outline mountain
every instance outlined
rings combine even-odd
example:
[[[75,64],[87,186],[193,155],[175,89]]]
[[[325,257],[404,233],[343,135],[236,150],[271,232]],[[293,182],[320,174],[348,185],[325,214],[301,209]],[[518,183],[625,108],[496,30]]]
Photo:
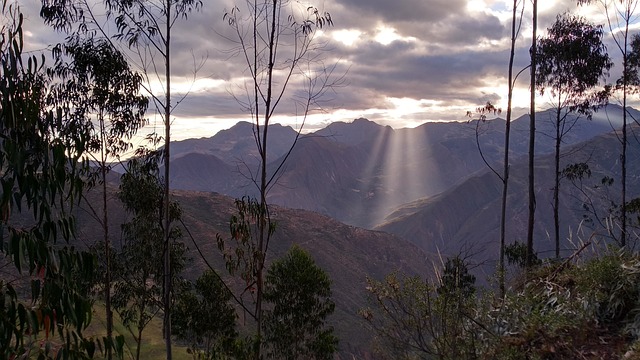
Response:
[[[479,253],[479,259],[495,259],[499,248],[500,204],[502,184],[496,176],[487,170],[469,178],[439,195],[418,200],[399,208],[387,218],[385,223],[375,229],[392,233],[411,241],[429,253],[439,252],[446,255],[454,254],[463,249],[475,249]],[[609,187],[603,186],[601,179],[606,176],[616,179],[620,177],[619,151],[620,143],[615,133],[608,133],[565,149],[561,167],[574,163],[585,162],[589,164],[591,176],[575,183],[563,178],[561,184],[560,213],[563,256],[568,256],[579,239],[585,240],[594,232],[605,235],[606,229],[597,221],[608,214],[602,212],[610,207],[610,200],[619,203],[619,181]],[[534,233],[536,251],[543,257],[552,256],[554,247],[553,232],[553,216],[551,207],[553,182],[553,156],[547,155],[536,159],[536,225]],[[526,241],[528,205],[528,172],[526,160],[512,163],[508,197],[507,242]],[[628,169],[640,168],[640,142],[631,140],[628,149]],[[640,178],[629,175],[627,186],[628,200],[640,195]],[[583,209],[591,200],[599,211],[597,216]],[[638,134],[639,128],[633,127],[634,132]]]
[[[336,122],[314,133],[301,136],[290,154],[286,155],[296,135],[293,129],[276,125],[269,129],[270,142],[267,168],[270,175],[281,167],[281,172],[274,180],[268,199],[273,203],[288,207],[316,211],[355,226],[372,228],[379,224],[396,208],[421,198],[435,196],[487,169],[478,149],[478,141],[486,161],[499,170],[503,156],[505,121],[501,119],[459,122],[428,122],[415,128],[393,129],[361,118],[349,123]],[[171,184],[177,189],[219,192],[234,197],[257,196],[256,186],[251,182],[259,168],[251,123],[240,123],[230,129],[223,131],[208,139],[189,140],[175,143]],[[563,141],[564,147],[576,144],[611,131],[619,125],[622,108],[611,105],[594,114],[593,120],[580,119]],[[538,112],[536,153],[541,156],[554,150],[553,131],[553,110]],[[513,121],[510,152],[514,160],[528,152],[528,114]],[[187,175],[182,174],[174,169],[186,169]],[[631,109],[632,115],[640,117],[640,113]],[[217,170],[209,170],[216,165]]]
[[[358,310],[368,305],[366,286],[367,277],[380,280],[390,272],[399,271],[411,274],[427,275],[432,268],[430,260],[418,247],[396,236],[386,233],[367,230],[346,225],[317,213],[274,206],[269,210],[278,227],[270,242],[267,263],[282,256],[295,242],[310,253],[320,267],[327,272],[332,280],[333,299],[336,304],[336,310],[329,320],[340,340],[339,350],[343,358],[363,357],[370,352],[373,334],[357,314]],[[232,285],[235,280],[228,275],[216,241],[216,234],[229,241],[229,220],[235,209],[234,199],[223,195],[207,192],[175,191],[172,198],[181,204],[184,224],[187,230],[183,239],[189,250],[187,265],[184,276],[195,280],[206,268],[205,260],[198,254],[198,248],[206,260]],[[100,228],[90,216],[90,211],[77,211],[79,246],[87,245],[100,240]],[[113,237],[118,240],[118,228],[128,217],[113,195],[108,197],[113,200],[110,207],[110,218]],[[89,200],[98,202],[98,193],[89,193]],[[120,242],[114,239],[114,246],[119,246]],[[187,235],[192,234],[195,243]]]
[[[197,139],[189,139],[172,143],[171,145],[172,157],[175,160],[189,153],[198,153],[216,156],[229,164],[234,164],[238,162],[245,162],[253,166],[256,164],[259,158],[253,131],[253,126],[250,122],[241,121],[229,129],[220,131],[212,137]],[[268,144],[267,149],[269,158],[278,158],[288,151],[291,144],[298,133],[291,127],[278,124],[274,124],[269,126]]]

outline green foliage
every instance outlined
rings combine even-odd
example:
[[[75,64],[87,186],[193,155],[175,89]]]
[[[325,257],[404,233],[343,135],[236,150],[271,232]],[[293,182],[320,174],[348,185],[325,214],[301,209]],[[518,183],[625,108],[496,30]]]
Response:
[[[23,18],[17,5],[2,0],[0,4],[2,16],[0,31],[0,165],[2,171],[0,175],[0,251],[14,266],[16,271],[31,278],[31,294],[27,299],[19,293],[9,279],[0,280],[0,358],[28,357],[49,358],[89,358],[95,353],[96,344],[83,338],[82,332],[91,320],[91,303],[88,297],[88,290],[94,278],[95,259],[91,254],[55,244],[61,239],[67,241],[74,236],[75,223],[68,211],[80,197],[84,188],[81,172],[87,164],[80,159],[89,147],[87,125],[66,103],[66,97],[79,95],[75,93],[62,95],[54,91],[53,83],[64,83],[71,80],[58,77],[44,66],[44,58],[23,56]],[[26,225],[13,219],[13,212],[33,214],[32,222]]]
[[[271,305],[265,312],[264,325],[264,338],[268,356],[275,359],[332,359],[337,346],[338,340],[333,333],[333,329],[325,326],[326,318],[334,311],[335,305],[331,298],[331,281],[328,276],[314,261],[308,253],[298,246],[294,245],[283,258],[273,262],[267,273],[264,294],[264,300]]]
[[[433,358],[448,359],[469,359],[476,358],[479,338],[476,324],[472,318],[476,305],[474,277],[468,273],[467,265],[460,257],[447,259],[440,283],[434,284],[416,277],[389,275],[381,282],[369,279],[367,289],[371,296],[373,307],[361,310],[360,314],[373,328],[378,335],[380,355],[391,359],[429,359]]]
[[[157,158],[152,156],[131,159],[128,163],[127,171],[121,178],[120,191],[118,195],[126,210],[132,214],[133,218],[122,226],[124,241],[121,251],[115,255],[113,283],[113,306],[119,313],[125,326],[135,329],[139,350],[142,339],[143,330],[157,313],[162,310],[163,258],[165,248],[163,222],[163,184],[159,177]],[[171,276],[174,284],[180,281],[178,275],[184,267],[184,245],[176,240],[181,237],[181,230],[174,226],[171,230]],[[179,220],[181,211],[178,203],[171,203],[171,221]],[[136,264],[133,268],[130,264]]]
[[[258,240],[260,236],[261,224],[265,223],[268,238],[276,231],[276,224],[270,221],[268,214],[266,204],[262,204],[255,199],[247,197],[234,201],[237,209],[237,214],[231,217],[230,224],[231,244],[228,244],[221,236],[217,235],[217,241],[218,247],[223,254],[228,272],[233,275],[237,273],[246,284],[246,289],[255,289],[258,279],[256,278],[258,270],[263,266],[265,257],[264,248],[261,249]]]
[[[235,309],[230,305],[231,295],[218,276],[210,270],[204,273],[195,283],[195,289],[181,292],[172,312],[172,321],[173,331],[177,338],[187,342],[194,357],[203,360],[225,358],[233,353],[237,334],[235,327]]]
[[[447,259],[444,266],[443,273],[440,280],[440,284],[437,290],[439,295],[453,297],[459,296],[465,299],[469,298],[475,294],[475,276],[469,273],[468,268],[463,259],[459,256],[455,256],[455,257]]]
[[[568,112],[577,112],[590,116],[592,110],[606,102],[609,92],[607,88],[602,92],[592,92],[592,90],[608,72],[613,65],[607,53],[605,45],[602,41],[603,29],[601,25],[593,25],[582,18],[571,14],[557,15],[556,21],[548,31],[547,36],[539,40],[537,59],[537,72],[536,85],[542,93],[548,88],[554,98],[558,98],[560,108],[567,108]]]
[[[544,265],[526,273],[527,281],[520,290],[509,292],[506,297],[497,302],[490,297],[486,298],[481,311],[477,313],[476,320],[484,325],[483,329],[491,329],[483,337],[487,339],[481,351],[490,358],[523,359],[550,359],[579,358],[587,354],[592,358],[611,357],[625,349],[618,344],[624,344],[630,335],[637,339],[636,315],[640,306],[638,295],[639,278],[634,270],[638,261],[636,256],[631,256],[623,251],[609,250],[606,254],[575,265],[565,262],[561,264],[553,263]]]
[[[526,264],[527,256],[527,248],[526,244],[516,241],[509,245],[505,246],[505,256],[509,264],[517,266],[521,268],[525,268]],[[532,265],[540,265],[541,261],[534,252],[532,255]]]

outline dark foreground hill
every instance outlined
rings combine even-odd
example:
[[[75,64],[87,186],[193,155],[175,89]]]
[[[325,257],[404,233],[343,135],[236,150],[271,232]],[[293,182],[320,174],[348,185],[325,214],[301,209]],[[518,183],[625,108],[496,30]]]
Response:
[[[323,215],[303,210],[292,210],[274,206],[271,211],[277,224],[277,229],[271,241],[267,263],[281,256],[294,244],[298,244],[311,253],[317,264],[328,273],[333,282],[333,298],[336,303],[336,310],[330,321],[340,339],[340,353],[344,358],[351,359],[351,354],[364,357],[369,351],[372,334],[357,314],[358,310],[367,305],[366,292],[366,277],[378,279],[393,271],[425,275],[432,267],[425,255],[418,247],[396,236],[381,232],[366,230],[343,224]],[[230,280],[222,262],[222,258],[216,244],[216,233],[229,240],[229,218],[235,210],[234,199],[215,193],[176,191],[173,198],[182,205],[184,222],[205,257],[222,276]],[[196,279],[206,267],[205,262],[195,250],[195,245],[186,235],[183,239],[189,249],[189,260],[185,276]],[[80,238],[87,244],[100,238],[97,225],[82,210],[78,219]],[[127,218],[115,200],[111,207],[115,210],[111,217],[113,224],[114,244],[118,244],[119,233],[117,225]]]

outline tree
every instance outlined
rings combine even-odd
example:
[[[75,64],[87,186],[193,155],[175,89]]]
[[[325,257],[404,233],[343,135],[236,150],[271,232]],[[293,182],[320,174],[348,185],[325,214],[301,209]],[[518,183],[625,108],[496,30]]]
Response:
[[[373,307],[361,310],[360,313],[378,335],[380,350],[386,358],[399,359],[429,359],[433,358],[446,359],[478,359],[479,342],[476,324],[473,320],[475,305],[475,277],[469,274],[467,265],[461,257],[456,257],[446,260],[441,277],[436,281],[424,280],[416,276],[389,274],[380,282],[369,279],[367,288]]]
[[[165,248],[163,221],[164,186],[159,176],[158,160],[160,152],[146,156],[130,159],[127,166],[127,172],[122,176],[119,197],[127,211],[134,215],[130,222],[121,225],[125,240],[121,252],[116,255],[115,267],[113,305],[119,313],[125,326],[135,329],[134,337],[136,341],[136,359],[140,359],[143,331],[156,314],[167,306],[163,299],[164,266],[163,255]],[[179,281],[178,275],[184,265],[184,248],[182,244],[174,241],[181,236],[180,228],[172,227],[170,232],[171,236],[171,265],[174,270],[172,274],[172,286]],[[171,203],[171,221],[179,221],[181,211],[178,203]]]
[[[53,52],[57,55],[55,71],[62,78],[72,77],[73,81],[67,82],[62,90],[80,95],[72,100],[74,110],[88,115],[86,122],[90,124],[89,150],[86,155],[97,168],[91,175],[91,182],[97,179],[102,188],[102,209],[97,209],[88,201],[84,201],[103,230],[104,291],[106,313],[107,339],[112,340],[113,318],[111,304],[111,260],[107,192],[107,175],[111,168],[110,161],[131,148],[131,144],[127,142],[145,122],[144,116],[149,100],[139,94],[142,77],[131,71],[125,57],[106,40],[72,37]],[[112,346],[106,346],[107,358],[111,358]],[[65,62],[64,55],[70,58],[70,62]]]
[[[520,14],[520,23],[517,15],[518,7],[518,0],[514,0],[512,11],[511,34],[509,62],[508,77],[508,91],[505,129],[503,172],[501,178],[503,184],[503,188],[501,202],[500,241],[499,270],[499,280],[500,294],[503,298],[505,294],[505,257],[506,231],[506,216],[509,176],[510,129],[512,116],[512,107],[513,93],[517,76],[514,76],[513,69],[515,54],[516,42],[520,29],[521,21],[523,17],[524,5]]]
[[[596,26],[579,17],[566,14],[558,16],[555,23],[548,30],[547,36],[540,40],[537,50],[537,89],[543,94],[549,90],[554,105],[555,117],[553,124],[555,132],[552,136],[555,142],[554,162],[555,166],[553,194],[553,201],[555,252],[556,259],[560,257],[559,191],[562,172],[560,167],[561,147],[564,137],[577,123],[579,116],[568,117],[573,114],[583,115],[590,119],[593,111],[606,103],[609,93],[608,87],[600,92],[593,90],[608,73],[608,71],[613,65],[602,42],[603,31],[601,26]]]
[[[275,228],[271,220],[267,198],[269,190],[274,186],[281,171],[298,138],[294,140],[288,152],[273,171],[268,171],[268,131],[272,118],[281,104],[288,102],[297,110],[295,114],[302,118],[300,132],[304,125],[306,118],[328,90],[339,83],[341,79],[332,82],[333,68],[326,68],[318,58],[318,53],[322,48],[314,45],[315,29],[333,25],[330,13],[322,12],[314,7],[287,0],[271,0],[267,1],[247,1],[247,16],[242,16],[240,8],[234,7],[223,16],[237,37],[236,56],[240,57],[248,69],[249,79],[243,88],[247,90],[243,97],[236,96],[242,107],[248,110],[252,118],[254,136],[259,156],[259,167],[256,172],[250,168],[248,176],[256,186],[258,193],[257,201],[248,198],[236,201],[239,212],[231,221],[232,235],[235,245],[226,244],[223,238],[218,237],[218,245],[222,252],[226,252],[227,268],[232,272],[239,271],[246,283],[245,295],[250,288],[254,307],[249,313],[256,323],[255,346],[255,358],[260,360],[262,348],[264,273],[269,244]],[[304,84],[305,92],[289,95],[288,87],[297,78]],[[245,96],[246,101],[239,100]]]
[[[170,204],[170,161],[171,115],[175,107],[172,104],[171,73],[171,48],[172,30],[178,19],[186,19],[191,12],[199,10],[202,5],[201,0],[171,0],[159,2],[115,0],[104,1],[106,15],[109,21],[114,20],[117,30],[116,34],[109,34],[97,19],[99,16],[94,5],[86,0],[58,2],[43,0],[41,14],[45,21],[58,30],[72,31],[86,36],[94,36],[97,32],[106,39],[122,40],[131,48],[139,51],[140,66],[147,79],[143,86],[151,98],[164,123],[164,197],[164,273],[164,312],[163,327],[168,360],[172,359],[170,312],[172,272],[170,268],[171,263]],[[162,83],[164,90],[164,95],[152,93],[149,78],[152,73],[156,75],[156,79]],[[164,64],[161,72],[157,65],[158,57]]]
[[[0,358],[30,357],[34,351],[41,358],[63,357],[88,358],[95,354],[96,344],[84,338],[82,332],[91,320],[91,303],[88,297],[88,289],[94,277],[95,257],[86,252],[79,252],[59,242],[69,242],[74,235],[74,220],[69,211],[81,196],[84,186],[81,174],[87,162],[80,161],[87,148],[87,127],[66,104],[76,93],[60,93],[53,90],[52,83],[65,81],[56,77],[44,65],[44,57],[23,55],[23,17],[17,4],[0,0],[0,123],[0,190],[0,236],[0,252],[13,266],[17,273],[30,277],[31,294],[27,299],[16,290],[14,281],[5,277],[0,282]],[[15,218],[18,213],[34,215],[30,224]],[[36,339],[44,331],[44,339]],[[58,339],[53,339],[57,332]]]
[[[623,248],[627,243],[627,169],[628,123],[627,97],[638,84],[633,84],[632,72],[634,71],[630,62],[632,56],[630,27],[637,17],[635,13],[638,6],[638,0],[577,0],[578,5],[598,2],[603,9],[606,15],[611,36],[622,57],[622,76],[616,81],[616,89],[622,93],[622,98],[621,103],[623,110],[621,136],[619,138],[621,145],[620,165],[621,167],[621,192],[620,213],[621,229],[619,243]]]
[[[331,298],[331,281],[327,274],[317,265],[308,253],[295,244],[283,258],[273,262],[267,273],[264,294],[264,300],[273,307],[265,311],[264,324],[264,336],[268,358],[291,359],[332,359],[337,346],[338,340],[333,334],[333,329],[325,326],[326,318],[334,312],[335,305]]]
[[[235,329],[235,309],[230,305],[231,295],[219,277],[212,270],[207,270],[196,280],[195,289],[182,292],[178,299],[173,314],[172,322],[176,336],[189,344],[191,353],[199,354],[199,359],[218,359],[232,354],[234,342],[238,335]]]
[[[531,266],[534,252],[533,243],[533,235],[535,220],[535,210],[536,208],[534,175],[535,169],[535,147],[536,115],[536,107],[535,96],[537,64],[537,21],[538,17],[537,4],[537,0],[532,0],[533,5],[532,16],[532,44],[530,50],[531,61],[530,68],[530,115],[529,138],[528,163],[528,216],[527,239],[527,267]]]

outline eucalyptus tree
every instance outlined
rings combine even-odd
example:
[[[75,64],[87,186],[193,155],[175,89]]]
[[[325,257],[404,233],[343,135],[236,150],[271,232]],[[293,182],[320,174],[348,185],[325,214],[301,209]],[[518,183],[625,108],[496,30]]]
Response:
[[[552,27],[548,29],[547,36],[540,39],[537,56],[537,89],[542,93],[549,92],[556,117],[553,121],[555,132],[552,136],[555,141],[553,202],[555,253],[556,258],[560,258],[559,195],[561,175],[560,161],[563,138],[575,126],[581,114],[591,119],[592,112],[607,102],[609,94],[609,87],[599,90],[595,89],[607,75],[613,64],[602,41],[603,33],[602,26],[593,24],[580,17],[568,14],[559,15]],[[574,114],[579,116],[569,117]]]
[[[170,160],[171,116],[177,102],[172,97],[171,81],[172,77],[172,30],[179,19],[186,19],[191,12],[199,10],[203,3],[199,0],[133,1],[125,0],[104,0],[104,11],[99,10],[95,3],[85,0],[62,2],[43,0],[41,14],[47,23],[57,29],[87,36],[102,36],[116,46],[115,42],[122,41],[138,55],[137,64],[146,76],[146,82],[141,84],[150,97],[164,124],[164,197],[164,273],[164,312],[163,329],[168,359],[172,359],[170,313],[171,285],[170,204]],[[112,35],[99,19],[102,12],[115,23],[116,32]],[[164,94],[158,94],[152,91],[150,77],[153,73],[153,79],[161,83]],[[134,61],[133,57],[128,60]]]
[[[500,177],[503,183],[503,189],[501,203],[500,240],[499,269],[499,280],[500,294],[503,298],[505,294],[505,255],[506,233],[506,216],[509,176],[509,169],[510,131],[512,116],[512,109],[513,93],[517,76],[514,76],[514,65],[516,42],[521,27],[524,9],[524,4],[522,4],[520,14],[518,17],[518,11],[521,1],[515,0],[513,2],[511,26],[510,53],[509,57],[508,80],[508,90],[505,129],[503,172]]]
[[[536,93],[537,51],[537,34],[538,12],[538,0],[532,0],[533,7],[532,12],[532,44],[530,50],[531,61],[530,66],[530,114],[528,164],[528,215],[527,238],[527,255],[526,264],[528,268],[533,265],[534,252],[533,245],[534,241],[533,236],[535,221],[535,211],[536,207],[535,190],[535,178],[534,174],[535,170],[535,143],[536,121],[536,103],[535,99]]]
[[[630,62],[632,54],[631,43],[632,40],[631,35],[632,26],[637,19],[637,13],[639,2],[638,0],[577,0],[578,5],[596,3],[603,9],[606,16],[610,34],[614,42],[622,57],[622,74],[616,83],[616,88],[622,95],[621,103],[623,110],[621,135],[619,138],[621,145],[620,165],[621,167],[621,186],[620,225],[621,229],[619,243],[622,247],[626,246],[628,234],[627,227],[627,159],[629,114],[627,108],[628,97],[634,90],[638,84],[634,84],[631,74],[633,70]]]
[[[159,153],[141,154],[127,162],[127,172],[122,175],[118,195],[126,211],[133,217],[122,226],[124,241],[121,251],[115,254],[113,303],[125,326],[131,329],[136,343],[135,359],[140,359],[140,353],[143,342],[143,331],[160,310],[164,311],[163,291],[162,287],[164,274],[163,268],[164,238],[163,222],[164,186],[160,177],[158,163]],[[171,247],[172,286],[180,282],[179,273],[184,266],[184,246],[175,240],[181,236],[180,228],[173,226],[170,231]],[[179,205],[172,201],[170,212],[172,222],[180,220],[181,212]]]
[[[89,148],[86,156],[97,169],[90,174],[90,183],[97,179],[102,189],[102,210],[96,209],[89,200],[85,202],[90,209],[92,214],[103,229],[104,265],[104,294],[106,313],[107,339],[112,340],[113,322],[111,303],[111,249],[108,212],[107,175],[111,168],[110,162],[131,148],[129,140],[145,122],[144,114],[148,104],[147,98],[139,94],[142,77],[131,71],[125,57],[105,40],[82,39],[77,37],[73,37],[56,49],[57,61],[54,71],[61,77],[73,79],[67,82],[63,90],[79,95],[72,99],[73,107],[77,113],[87,114],[90,132]],[[108,346],[105,351],[110,359],[112,347]]]
[[[319,102],[327,91],[338,84],[342,78],[333,79],[334,67],[324,67],[319,54],[323,49],[322,44],[316,44],[316,30],[333,24],[330,14],[319,10],[315,7],[288,0],[246,1],[242,10],[236,5],[222,16],[235,34],[235,54],[247,69],[248,79],[242,88],[246,90],[245,94],[236,97],[252,118],[254,137],[259,156],[259,168],[248,175],[256,186],[259,198],[237,200],[238,214],[231,221],[232,236],[242,251],[228,252],[230,248],[222,238],[218,236],[218,245],[225,254],[228,270],[239,273],[246,282],[246,293],[251,294],[254,305],[250,315],[256,322],[255,350],[254,357],[260,360],[262,351],[263,305],[265,263],[271,238],[275,229],[267,202],[268,191],[274,186],[287,158],[298,140],[299,132],[282,161],[270,173],[267,168],[269,161],[267,154],[269,126],[280,107],[288,106],[299,120],[301,130],[310,112],[320,106]],[[294,83],[302,88],[288,91]]]
[[[94,356],[96,344],[85,339],[82,333],[91,320],[91,303],[88,297],[88,290],[94,278],[95,257],[88,253],[77,251],[67,246],[60,246],[59,242],[67,242],[74,237],[74,220],[69,212],[81,196],[84,186],[81,175],[86,163],[80,160],[88,147],[89,130],[82,114],[76,114],[68,104],[77,93],[58,92],[54,84],[63,84],[68,80],[60,79],[44,65],[44,57],[23,54],[23,16],[17,3],[6,0],[0,0],[0,112],[0,215],[0,252],[21,279],[13,279],[3,276],[0,282],[0,358],[9,359],[37,356],[41,358],[63,357],[88,358]],[[24,277],[30,280],[31,295],[25,298],[17,288]]]

